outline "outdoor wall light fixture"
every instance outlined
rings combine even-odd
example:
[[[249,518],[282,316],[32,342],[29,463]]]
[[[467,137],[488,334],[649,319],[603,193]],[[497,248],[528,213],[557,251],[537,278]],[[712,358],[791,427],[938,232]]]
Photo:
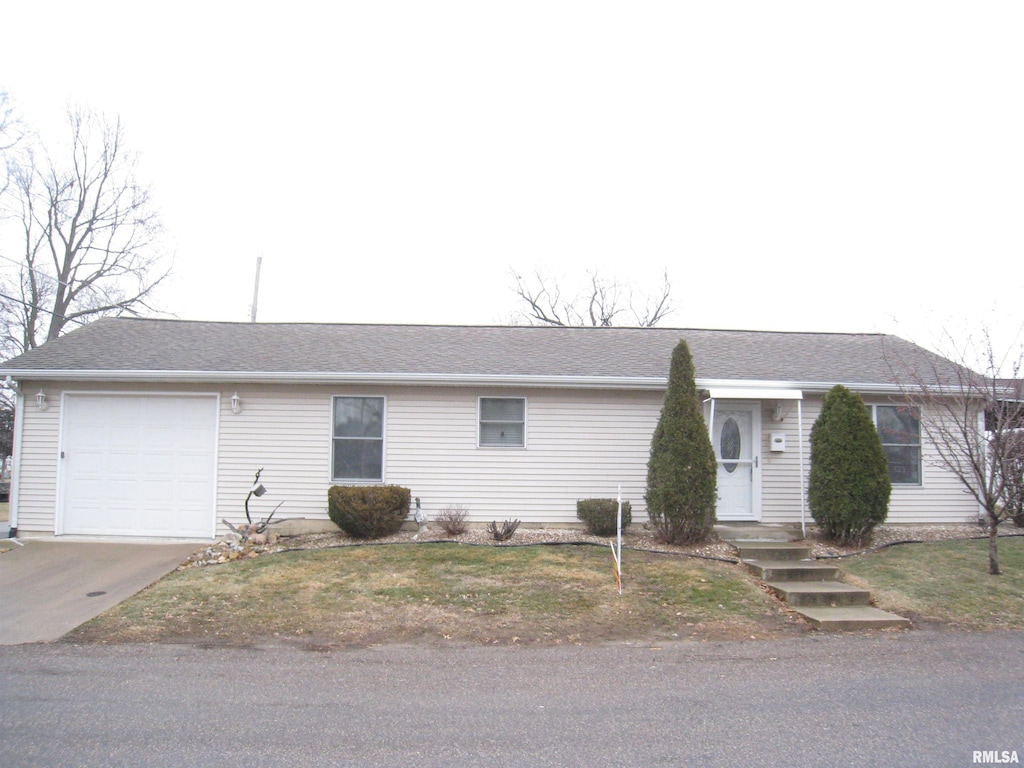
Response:
[[[780,422],[784,420],[784,415],[783,408],[781,403],[776,403],[772,416],[773,421]]]
[[[49,407],[45,393],[41,389],[36,396],[37,405],[40,411],[46,411]]]
[[[241,411],[241,400],[236,390],[230,400],[231,407],[234,414],[239,414]]]

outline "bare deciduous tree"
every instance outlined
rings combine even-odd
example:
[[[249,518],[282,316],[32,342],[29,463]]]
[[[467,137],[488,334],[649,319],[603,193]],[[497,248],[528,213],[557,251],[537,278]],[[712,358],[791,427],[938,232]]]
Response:
[[[17,145],[24,135],[24,128],[22,122],[18,116],[7,92],[0,89],[0,156],[5,156],[7,152]]]
[[[1005,504],[1007,513],[1013,521],[1016,527],[1024,528],[1024,430],[1017,433],[1018,439],[1011,443],[1010,448],[1009,465],[1010,471],[1006,478],[1006,493]]]
[[[515,282],[514,291],[524,306],[514,314],[514,319],[536,325],[567,326],[612,326],[624,321],[638,327],[653,327],[662,321],[672,310],[670,298],[671,286],[666,271],[657,294],[642,295],[630,284],[621,282],[616,278],[606,279],[596,271],[587,273],[587,287],[573,298],[564,298],[557,279],[538,270],[527,278],[512,269],[511,273]]]
[[[150,297],[167,274],[157,240],[161,230],[148,190],[136,179],[136,157],[127,148],[121,121],[110,122],[90,111],[69,110],[70,143],[65,156],[32,149],[11,163],[10,183],[2,198],[7,219],[1,246],[4,265],[16,263],[16,274],[8,274],[2,283],[5,352],[12,355],[58,337],[65,330],[104,315],[136,314],[150,308]]]
[[[11,170],[15,152],[19,149],[25,134],[24,127],[15,109],[7,92],[0,90],[0,202],[4,199],[6,193],[10,186]],[[0,223],[3,219],[5,214],[4,209],[0,205]],[[3,299],[0,299],[0,307],[2,307]]]
[[[989,539],[989,574],[1000,574],[998,554],[998,526],[1013,516],[1011,496],[1017,476],[1024,424],[1024,383],[1021,379],[1024,350],[997,355],[990,332],[982,331],[980,342],[957,345],[947,333],[947,358],[919,356],[912,360],[896,355],[890,356],[890,363],[906,399],[920,409],[923,429],[934,449],[938,464],[953,474],[984,510]]]

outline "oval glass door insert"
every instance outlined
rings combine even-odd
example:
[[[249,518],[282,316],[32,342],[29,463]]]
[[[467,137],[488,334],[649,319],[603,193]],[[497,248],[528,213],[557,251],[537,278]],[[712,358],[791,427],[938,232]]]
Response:
[[[723,424],[721,430],[719,452],[723,463],[722,465],[726,472],[730,473],[734,472],[737,466],[736,460],[741,456],[741,433],[738,425],[733,417],[728,417]]]

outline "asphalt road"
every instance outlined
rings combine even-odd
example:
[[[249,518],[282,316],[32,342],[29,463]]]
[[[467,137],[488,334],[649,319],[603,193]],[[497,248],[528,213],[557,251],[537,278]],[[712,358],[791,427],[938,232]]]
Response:
[[[1024,635],[1016,633],[977,634],[919,631],[869,636],[812,636],[776,641],[540,649],[391,647],[333,651],[290,647],[110,646],[28,645],[0,648],[0,760],[4,766],[145,766],[183,768],[191,766],[534,766],[903,766],[952,767],[1004,763],[976,762],[975,750],[1024,760]]]

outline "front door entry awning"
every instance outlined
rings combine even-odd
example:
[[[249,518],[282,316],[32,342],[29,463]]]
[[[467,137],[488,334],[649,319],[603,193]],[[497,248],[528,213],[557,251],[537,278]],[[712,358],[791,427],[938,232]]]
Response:
[[[715,387],[702,391],[706,399],[714,400],[721,399],[748,400],[803,400],[802,390],[788,389],[764,389]]]

